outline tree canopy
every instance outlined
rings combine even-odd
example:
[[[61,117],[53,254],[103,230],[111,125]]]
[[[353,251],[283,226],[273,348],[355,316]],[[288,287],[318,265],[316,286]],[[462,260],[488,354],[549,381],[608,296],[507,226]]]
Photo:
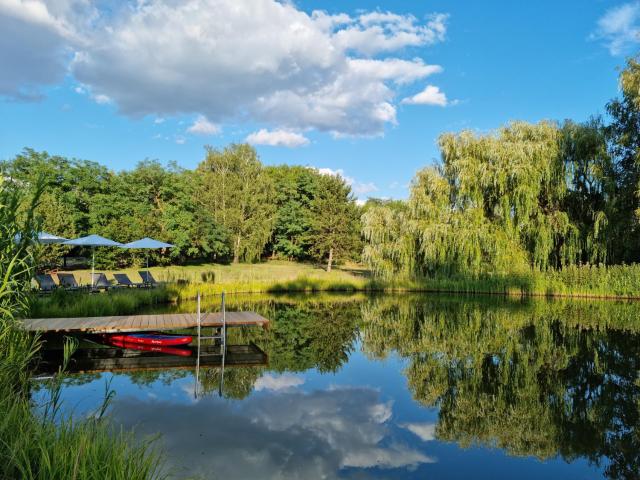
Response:
[[[44,178],[45,186],[36,214],[44,231],[70,238],[95,233],[120,241],[126,242],[147,236],[174,244],[175,248],[162,252],[149,252],[151,262],[163,264],[197,261],[255,261],[265,257],[326,262],[330,249],[334,250],[334,258],[341,261],[359,257],[359,209],[349,187],[341,177],[323,175],[315,169],[301,166],[263,166],[253,146],[243,144],[229,146],[220,150],[207,147],[204,159],[195,170],[181,168],[174,164],[164,165],[155,160],[143,160],[130,170],[114,172],[95,162],[61,157],[26,149],[14,158],[0,163],[2,174],[19,182],[27,189],[32,189],[40,177]],[[143,263],[147,253],[134,250],[102,249],[96,252],[97,264],[103,268]],[[54,245],[42,250],[42,261],[47,264],[59,264],[68,247]]]

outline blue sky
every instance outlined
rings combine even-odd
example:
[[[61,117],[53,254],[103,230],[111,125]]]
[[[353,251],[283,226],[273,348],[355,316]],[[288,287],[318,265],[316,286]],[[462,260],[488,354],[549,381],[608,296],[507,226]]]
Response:
[[[6,69],[0,84],[0,158],[7,159],[29,147],[55,154],[98,161],[115,170],[132,168],[140,159],[153,158],[191,168],[203,159],[205,144],[220,148],[232,142],[253,141],[265,164],[289,163],[341,171],[359,197],[406,197],[408,183],[418,169],[438,159],[437,138],[442,132],[472,129],[485,132],[511,120],[572,119],[581,121],[603,112],[606,102],[617,94],[617,70],[637,48],[640,28],[640,4],[600,0],[590,1],[487,2],[467,1],[362,1],[336,2],[304,1],[277,3],[272,0],[148,0],[128,4],[104,0],[88,5],[81,0],[0,0],[0,29],[10,33],[0,40],[0,62]]]

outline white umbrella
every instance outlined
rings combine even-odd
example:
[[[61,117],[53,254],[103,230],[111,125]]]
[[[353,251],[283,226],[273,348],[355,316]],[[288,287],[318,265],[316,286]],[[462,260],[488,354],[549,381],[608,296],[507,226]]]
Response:
[[[95,260],[95,247],[99,246],[110,247],[121,247],[122,243],[120,243],[95,234],[79,238],[62,242],[63,245],[78,246],[87,246],[92,248],[92,265],[91,284],[92,290],[94,286]]]
[[[155,249],[170,248],[174,247],[174,245],[146,237],[141,239],[122,245],[122,248],[137,249]],[[148,272],[148,254],[146,260],[146,266]]]

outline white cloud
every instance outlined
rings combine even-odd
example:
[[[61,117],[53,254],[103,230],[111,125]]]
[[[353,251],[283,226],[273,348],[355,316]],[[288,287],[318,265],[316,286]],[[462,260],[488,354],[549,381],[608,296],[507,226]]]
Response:
[[[254,384],[254,389],[257,391],[265,390],[274,391],[279,391],[288,390],[303,385],[305,382],[304,378],[294,375],[288,374],[284,374],[277,376],[270,374],[265,374],[258,378]]]
[[[372,182],[368,182],[364,183],[354,182],[352,185],[352,189],[356,195],[360,195],[370,193],[378,190],[377,186]]]
[[[425,25],[421,25],[413,15],[400,15],[389,12],[371,12],[360,15],[357,22],[335,32],[334,36],[338,45],[344,49],[356,51],[368,55],[372,55],[382,52],[395,51],[404,47],[428,45],[445,40],[447,15],[443,14],[436,14],[431,16]]]
[[[367,12],[355,17],[342,13],[332,15],[316,11],[310,15],[297,8],[293,2],[270,0],[161,0],[131,1],[100,10],[104,3],[81,0],[42,1],[0,0],[0,63],[5,67],[0,80],[0,96],[36,95],[39,86],[59,82],[67,72],[88,88],[94,98],[108,97],[123,114],[135,117],[147,116],[201,115],[214,125],[226,122],[263,122],[273,130],[301,131],[311,129],[330,132],[337,136],[353,135],[368,136],[383,134],[385,125],[396,123],[396,85],[415,81],[442,70],[439,66],[426,64],[422,59],[405,60],[396,55],[402,48],[429,45],[445,39],[447,15],[438,14],[421,21],[410,15],[401,15],[390,12]]]
[[[270,131],[266,129],[261,129],[258,131],[252,133],[246,137],[245,141],[251,144],[256,145],[281,146],[292,148],[297,147],[304,146],[309,144],[309,139],[299,133],[280,129]]]
[[[106,104],[111,102],[111,99],[106,95],[102,94],[98,94],[93,96],[92,97],[96,103],[101,104]]]
[[[0,0],[0,63],[2,70],[0,77],[0,95],[28,100],[41,98],[38,87],[63,81],[69,53],[65,27],[53,14],[44,3],[38,1]]]
[[[432,85],[428,85],[424,90],[410,97],[405,98],[402,100],[402,104],[425,105],[446,106],[448,103],[446,96],[438,87]]]
[[[365,76],[369,78],[377,78],[381,80],[392,80],[399,84],[403,84],[410,83],[428,76],[442,71],[442,67],[438,65],[426,65],[422,59],[417,58],[411,61],[394,58],[389,58],[384,60],[362,59],[353,59],[349,60],[350,67],[354,73]]]
[[[194,121],[192,125],[186,131],[193,134],[204,135],[208,136],[213,135],[220,133],[220,127],[217,125],[211,122],[203,115],[199,115]]]
[[[640,2],[633,2],[618,6],[607,11],[604,16],[598,20],[597,29],[593,37],[604,41],[612,55],[618,55],[629,53],[640,41]]]
[[[164,123],[165,119],[166,118],[160,117],[158,117],[154,119],[154,124],[160,124]]]
[[[184,136],[178,135],[175,138],[175,143],[181,145],[186,143],[186,139]]]
[[[360,182],[351,177],[346,175],[343,169],[333,169],[324,167],[326,168],[318,168],[315,170],[322,175],[338,176],[344,179],[345,183],[350,186],[353,192],[358,196],[373,192],[378,190],[378,187],[372,182]],[[365,200],[363,199],[358,199],[360,203],[356,202],[360,205],[364,204]]]
[[[435,423],[407,423],[400,425],[407,429],[419,437],[422,441],[431,441],[435,439]]]

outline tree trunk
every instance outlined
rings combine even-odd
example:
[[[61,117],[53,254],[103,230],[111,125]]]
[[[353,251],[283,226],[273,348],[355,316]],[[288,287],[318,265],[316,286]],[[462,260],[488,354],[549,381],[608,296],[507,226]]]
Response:
[[[327,272],[331,272],[333,259],[333,248],[330,248],[329,253],[328,261],[327,266]]]
[[[241,239],[240,235],[238,235],[235,242],[234,243],[234,254],[233,263],[235,264],[239,264],[240,244]]]

